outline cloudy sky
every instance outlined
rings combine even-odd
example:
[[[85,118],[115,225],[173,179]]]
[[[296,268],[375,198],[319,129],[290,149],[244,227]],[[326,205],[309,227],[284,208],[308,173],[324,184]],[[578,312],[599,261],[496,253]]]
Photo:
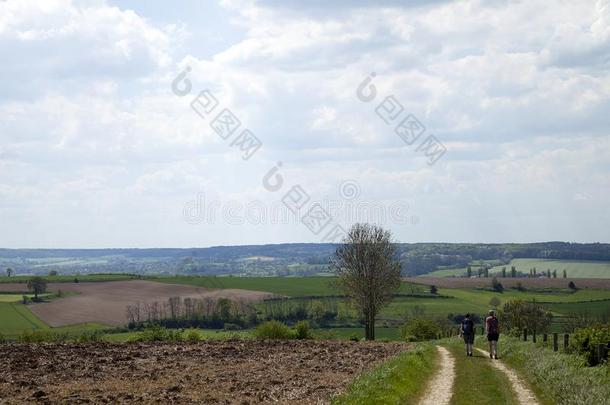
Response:
[[[360,220],[379,222],[391,229],[399,241],[520,242],[556,240],[610,243],[610,1],[410,1],[354,1],[240,0],[167,2],[162,0],[138,1],[2,0],[0,10],[0,247],[176,247],[323,241],[328,230]],[[313,231],[283,205],[296,189],[306,192],[305,212],[318,201],[329,217]],[[396,126],[409,114],[418,119],[426,130],[410,145],[395,133]],[[214,121],[225,107],[242,123],[232,134],[215,132]],[[191,105],[205,89],[218,103],[216,109],[200,116]],[[238,142],[246,128],[263,144],[246,160]],[[434,138],[445,153],[431,158],[421,143]]]

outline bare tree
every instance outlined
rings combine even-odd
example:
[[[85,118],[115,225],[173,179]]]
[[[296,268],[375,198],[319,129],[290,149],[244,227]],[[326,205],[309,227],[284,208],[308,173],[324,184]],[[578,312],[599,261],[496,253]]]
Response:
[[[341,246],[337,248],[335,255],[331,261],[331,266],[337,277],[337,285],[354,305],[364,320],[365,326],[365,339],[370,340],[375,340],[375,319],[380,309],[389,303],[394,293],[400,286],[400,265],[395,256],[396,248],[393,242],[391,233],[379,226],[367,224],[355,224],[350,229]]]

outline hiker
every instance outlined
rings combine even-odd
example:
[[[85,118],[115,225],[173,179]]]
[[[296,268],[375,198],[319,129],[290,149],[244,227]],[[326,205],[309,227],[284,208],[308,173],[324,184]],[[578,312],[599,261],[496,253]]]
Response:
[[[488,316],[485,321],[485,325],[487,337],[489,344],[489,348],[490,358],[497,359],[497,344],[499,337],[499,322],[495,314],[495,310],[490,310]]]
[[[461,323],[460,331],[460,335],[463,337],[466,348],[467,356],[473,356],[472,352],[474,340],[475,331],[474,330],[474,323],[469,313],[467,313]]]

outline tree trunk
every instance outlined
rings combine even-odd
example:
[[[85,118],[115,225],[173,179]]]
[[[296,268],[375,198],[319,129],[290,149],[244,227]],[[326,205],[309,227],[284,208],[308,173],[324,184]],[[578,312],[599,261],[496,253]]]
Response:
[[[368,340],[375,340],[375,327],[374,322],[375,316],[371,313],[367,313],[365,316],[365,339]]]

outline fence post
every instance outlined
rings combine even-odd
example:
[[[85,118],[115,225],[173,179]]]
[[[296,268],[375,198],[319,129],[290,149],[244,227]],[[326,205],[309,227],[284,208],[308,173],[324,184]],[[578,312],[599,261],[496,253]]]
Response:
[[[545,344],[548,340],[548,336],[545,332],[543,335],[543,341]]]
[[[564,334],[564,351],[567,351],[569,343],[569,334]]]
[[[527,341],[527,330],[525,327],[523,330],[523,340],[526,341]]]
[[[536,343],[537,339],[536,341],[536,331],[534,330],[532,334],[532,339],[533,343]]]
[[[605,345],[603,344],[599,344],[597,345],[596,356],[596,363],[598,364],[602,362],[604,357],[604,353]]]
[[[553,333],[553,351],[557,352],[558,350],[558,335],[557,333]]]

